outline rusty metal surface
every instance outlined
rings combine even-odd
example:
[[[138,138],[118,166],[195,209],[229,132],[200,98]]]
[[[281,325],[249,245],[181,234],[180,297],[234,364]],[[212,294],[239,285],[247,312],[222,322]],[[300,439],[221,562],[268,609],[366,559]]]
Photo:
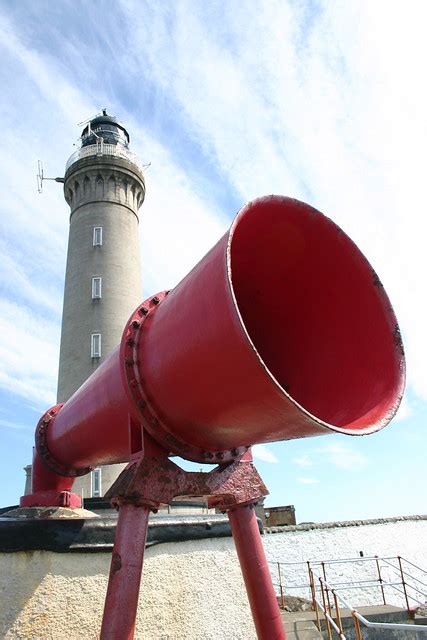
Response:
[[[51,506],[65,507],[77,509],[82,507],[82,499],[79,495],[69,491],[59,491],[49,490],[47,491],[36,491],[24,496],[20,500],[20,507]]]
[[[176,452],[190,458],[192,446],[219,451],[249,444],[338,432],[356,435],[372,433],[386,425],[398,407],[404,384],[404,360],[394,314],[383,288],[373,282],[371,266],[354,244],[333,222],[308,205],[288,198],[273,196],[251,202],[239,213],[230,230],[162,303],[144,329],[138,348],[147,400],[173,436],[189,445]]]
[[[41,457],[36,448],[33,455],[32,474],[32,493],[20,497],[20,507],[52,506],[78,508],[82,507],[82,500],[80,496],[72,492],[74,477],[70,475],[66,476],[60,475],[48,467]]]
[[[109,580],[105,602],[100,638],[104,640],[131,640],[134,636],[134,632],[140,584],[148,528],[149,508],[128,503],[122,505],[120,509],[117,528],[110,569]]]
[[[124,370],[128,395],[131,404],[139,409],[139,414],[134,418],[142,423],[145,430],[151,434],[154,439],[166,449],[179,454],[188,459],[213,463],[223,463],[237,459],[247,450],[249,446],[235,447],[229,449],[221,450],[215,449],[209,450],[205,447],[196,446],[190,442],[184,440],[170,430],[170,426],[161,418],[161,414],[150,401],[150,393],[146,383],[151,378],[139,354],[140,344],[150,324],[154,319],[154,314],[170,292],[166,291],[157,294],[144,301],[135,311],[130,318],[125,328],[120,349],[120,359],[125,365]]]
[[[239,460],[219,466],[208,473],[184,471],[168,458],[168,451],[162,448],[145,433],[139,454],[135,454],[129,464],[106,494],[119,511],[117,533],[111,561],[110,574],[102,625],[101,640],[124,638],[129,640],[133,638],[149,511],[157,509],[160,503],[169,504],[175,496],[208,496],[208,505],[228,511],[231,528],[234,537],[258,636],[262,640],[281,639],[285,637],[276,598],[263,548],[253,503],[268,492],[253,464],[250,450],[244,453]]]
[[[48,427],[53,428],[55,417],[64,404],[61,403],[54,406],[44,413],[37,425],[35,436],[35,444],[37,452],[47,467],[56,474],[62,476],[77,477],[88,473],[93,470],[93,467],[79,468],[65,466],[54,458],[49,450],[47,442],[47,435]]]
[[[268,491],[260,476],[250,460],[242,460],[219,466],[208,473],[185,471],[166,457],[142,457],[129,463],[109,490],[105,496],[116,506],[130,502],[134,504],[145,505],[156,510],[160,504],[169,504],[176,496],[208,496],[208,507],[216,507],[225,511],[237,505],[250,504],[267,495]]]
[[[229,518],[239,560],[257,633],[258,640],[285,640],[285,633],[277,600],[257,523],[256,514],[251,506],[239,507],[228,512]]]
[[[237,458],[252,444],[338,432],[354,435],[374,433],[390,421],[398,407],[404,387],[405,365],[400,333],[390,302],[367,260],[348,237],[330,220],[305,203],[280,196],[268,196],[254,201],[240,211],[230,230],[172,292],[156,295],[140,306],[127,326],[120,346],[61,408],[39,438],[39,450],[55,472],[42,471],[37,457],[34,468],[35,491],[72,488],[59,479],[59,473],[78,474],[95,465],[127,462],[141,439],[141,426],[167,450],[193,461],[223,463]]]

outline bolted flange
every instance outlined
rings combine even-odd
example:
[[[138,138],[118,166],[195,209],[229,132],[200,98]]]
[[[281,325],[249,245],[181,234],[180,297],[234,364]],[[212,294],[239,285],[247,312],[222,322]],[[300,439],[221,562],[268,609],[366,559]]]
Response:
[[[214,464],[218,463],[222,464],[235,461],[249,449],[248,445],[223,451],[208,451],[183,441],[175,436],[161,419],[150,401],[149,390],[143,378],[143,363],[138,362],[138,348],[144,334],[144,328],[152,320],[155,313],[170,291],[164,291],[148,298],[137,308],[128,321],[124,331],[120,349],[121,360],[123,364],[124,376],[127,383],[127,393],[138,408],[142,424],[154,439],[167,450],[184,458],[198,462]]]
[[[53,457],[49,450],[47,443],[47,434],[48,428],[51,428],[56,416],[62,407],[64,403],[56,405],[44,413],[37,425],[35,435],[35,443],[36,449],[43,463],[52,471],[59,475],[69,477],[76,477],[85,475],[93,470],[93,467],[89,467],[77,469],[67,467]]]

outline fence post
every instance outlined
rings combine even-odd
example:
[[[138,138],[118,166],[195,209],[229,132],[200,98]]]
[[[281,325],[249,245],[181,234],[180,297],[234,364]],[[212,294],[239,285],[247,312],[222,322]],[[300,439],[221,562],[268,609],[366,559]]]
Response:
[[[319,580],[321,587],[322,600],[324,609],[325,620],[328,640],[332,640],[331,625],[328,617],[329,613],[326,600],[325,594],[325,590],[322,578],[319,577]]]
[[[285,606],[285,601],[284,597],[282,581],[280,566],[280,562],[277,562],[278,574],[279,579],[279,583],[281,602],[281,606],[283,610]]]
[[[375,556],[376,563],[378,575],[382,593],[383,600],[383,604],[386,605],[385,591],[384,590],[383,581],[380,568],[378,556]]]
[[[405,598],[407,611],[409,615],[410,608],[409,603],[404,576],[401,560],[401,556],[397,556],[399,564],[402,582]]]
[[[310,565],[310,562],[307,562],[308,566],[310,586],[312,595],[313,606],[316,616],[318,630],[321,632],[322,631],[321,627],[321,623],[319,615],[318,606],[316,599],[316,595],[314,577],[313,572]]]
[[[363,640],[360,628],[360,624],[358,619],[355,614],[357,613],[354,610],[352,614],[353,618],[355,631],[356,636],[356,640]]]
[[[340,637],[343,633],[343,630],[340,612],[338,598],[334,589],[332,589],[332,594],[333,594],[336,612],[336,622],[339,629]]]
[[[323,576],[326,586],[325,585],[328,608],[329,614],[331,611],[331,607],[329,594],[329,590],[327,586],[327,580],[326,573],[325,564],[322,560],[321,564],[323,572]]]

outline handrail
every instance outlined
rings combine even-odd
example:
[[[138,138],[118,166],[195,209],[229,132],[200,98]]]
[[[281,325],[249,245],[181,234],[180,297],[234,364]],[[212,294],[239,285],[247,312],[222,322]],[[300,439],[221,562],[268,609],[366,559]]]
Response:
[[[102,143],[97,143],[87,146],[81,147],[71,155],[67,161],[65,170],[67,171],[72,164],[85,157],[94,156],[113,156],[123,158],[137,165],[140,171],[144,170],[137,156],[121,144],[114,144],[104,143],[102,140]]]
[[[422,585],[427,588],[427,583],[425,583],[420,580],[415,576],[411,574],[406,571],[402,571],[403,574],[408,576],[413,580],[420,583]],[[400,559],[410,564],[415,568],[420,571],[424,573],[427,573],[425,570],[414,564],[403,558]],[[396,572],[400,573],[399,569],[396,567],[386,559],[387,560],[384,560],[386,564],[395,570]]]
[[[398,558],[400,557],[401,559],[402,560],[408,564],[412,565],[415,568],[426,574],[427,574],[427,570],[426,570],[422,568],[410,561],[405,558],[401,557],[402,556],[397,556]]]
[[[366,618],[344,598],[341,591],[346,590],[381,588],[383,602],[386,606],[385,588],[389,587],[399,593],[405,599],[407,613],[411,611],[410,600],[419,605],[425,604],[419,598],[418,594],[425,595],[418,587],[418,585],[426,586],[423,581],[409,573],[404,563],[410,565],[423,574],[427,575],[425,570],[411,562],[399,556],[375,556],[350,559],[335,559],[327,561],[291,562],[269,562],[276,566],[279,582],[274,582],[275,587],[279,587],[282,606],[285,606],[286,598],[284,591],[283,573],[281,566],[307,564],[310,584],[286,584],[286,589],[310,589],[313,608],[316,614],[317,626],[321,632],[322,628],[319,612],[324,616],[326,627],[327,638],[332,640],[333,629],[341,640],[345,640],[341,620],[340,603],[351,612],[357,640],[362,640],[360,624],[368,628],[389,629],[401,629],[407,631],[416,631],[427,632],[427,625],[400,623],[371,622]],[[376,562],[377,578],[333,583],[328,580],[326,573],[326,567],[330,565],[366,562]],[[385,580],[381,573],[381,567],[389,567],[399,575],[399,581]],[[317,595],[317,580],[320,586],[321,598]],[[323,575],[316,575],[314,569],[319,570]],[[333,606],[335,610],[336,621],[332,614]],[[411,583],[416,580],[417,586]],[[334,601],[331,605],[332,594]],[[391,563],[396,560],[398,564]],[[393,573],[390,578],[394,577]]]
[[[405,596],[405,591],[400,589],[396,586],[396,583],[387,583],[387,586],[391,586],[392,587],[397,591]],[[423,606],[425,603],[418,600],[413,596],[411,594],[410,598],[415,601],[418,605]],[[424,595],[422,591],[417,590],[417,592],[422,594]],[[415,589],[416,588],[412,587],[410,588],[414,588]]]
[[[333,627],[338,634],[340,639],[341,640],[347,640],[346,637],[342,631],[338,626],[332,617],[321,603],[316,598],[315,601],[317,605],[320,609],[328,621]]]
[[[346,600],[343,596],[336,594],[338,600],[358,618],[361,623],[370,628],[399,629],[413,631],[427,631],[427,625],[417,625],[401,623],[390,623],[372,622],[368,620],[361,614],[349,603]],[[337,591],[331,587],[322,577],[318,577],[320,583],[323,585],[333,593]]]

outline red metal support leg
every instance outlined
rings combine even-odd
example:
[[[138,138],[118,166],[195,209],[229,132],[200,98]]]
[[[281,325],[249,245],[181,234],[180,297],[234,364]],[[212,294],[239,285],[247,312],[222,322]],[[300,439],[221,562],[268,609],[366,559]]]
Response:
[[[244,579],[258,638],[260,640],[285,640],[286,636],[279,608],[262,542],[254,509],[250,505],[230,510],[228,514],[239,560]]]
[[[114,547],[112,556],[108,586],[104,609],[100,640],[132,640],[134,636],[135,623],[137,611],[139,592],[150,510],[145,505],[138,506],[131,503],[124,503],[120,507]]]

